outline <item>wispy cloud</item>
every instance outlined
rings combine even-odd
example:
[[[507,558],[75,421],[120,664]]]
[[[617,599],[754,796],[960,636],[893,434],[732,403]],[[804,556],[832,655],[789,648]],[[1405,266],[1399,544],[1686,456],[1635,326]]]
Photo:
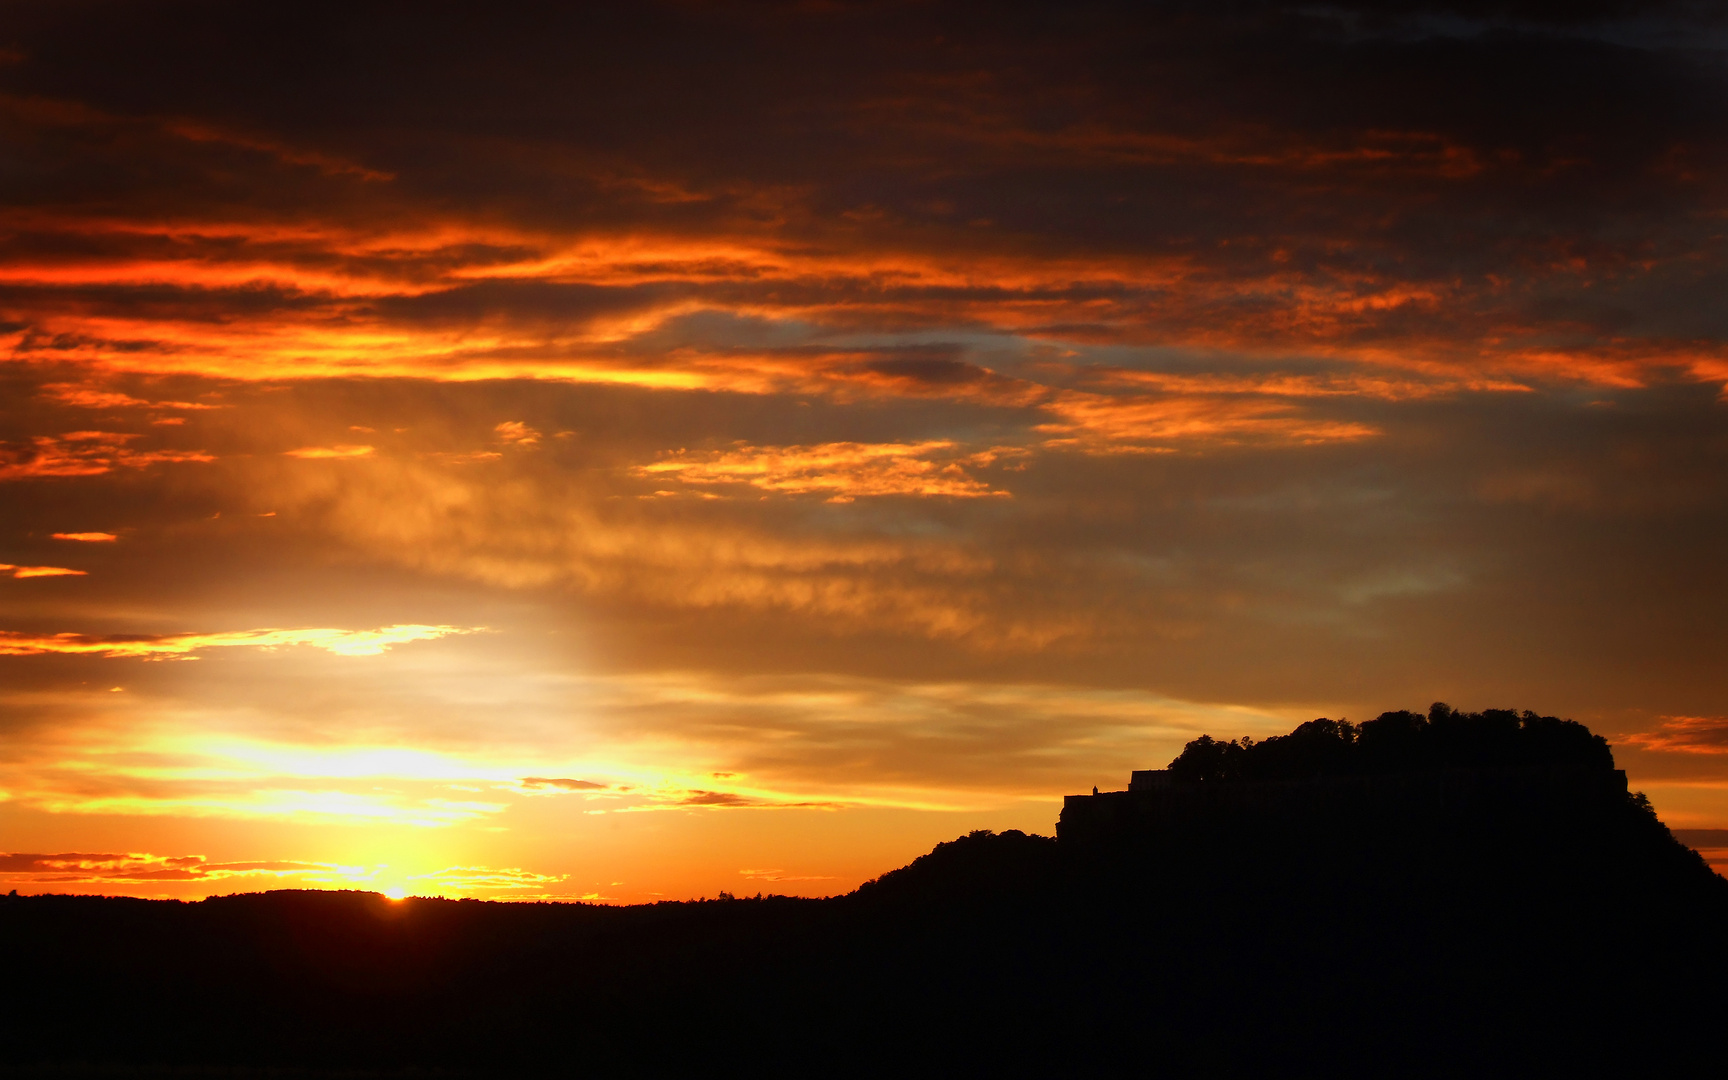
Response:
[[[1663,718],[1661,724],[1653,731],[1638,733],[1624,737],[1623,742],[1649,750],[1695,754],[1728,754],[1728,717],[1671,716]]]
[[[72,852],[51,854],[0,853],[0,880],[16,886],[119,885],[157,885],[188,882],[216,883],[235,878],[300,878],[326,882],[345,881],[364,874],[363,869],[332,864],[288,861],[213,862],[200,855],[163,856],[146,853],[96,853]]]
[[[1268,399],[1217,395],[1119,396],[1066,392],[1045,407],[1056,419],[1036,426],[1047,436],[1045,445],[1104,454],[1150,452],[1186,447],[1248,442],[1310,444],[1364,439],[1380,433],[1374,426],[1360,422],[1323,419],[1304,414],[1288,403]]]
[[[479,865],[451,866],[426,873],[387,864],[358,865],[290,860],[214,860],[202,855],[160,855],[147,852],[76,852],[42,853],[0,853],[0,883],[16,889],[62,892],[151,890],[209,892],[217,889],[307,887],[377,889],[389,895],[486,896],[540,896],[567,879],[570,875],[539,873],[517,867],[495,868]]]
[[[776,494],[821,495],[831,502],[847,502],[859,497],[906,496],[958,498],[1005,497],[1010,494],[970,475],[966,468],[988,465],[1005,456],[1020,456],[1026,452],[1006,447],[970,454],[962,453],[951,440],[933,440],[916,443],[831,443],[808,446],[761,447],[744,444],[704,454],[679,451],[635,470],[639,475],[698,485],[746,485]]]
[[[483,866],[451,866],[430,873],[409,875],[405,880],[408,892],[441,894],[454,892],[459,895],[500,892],[543,892],[567,879],[569,874],[542,874],[513,867],[495,869]]]
[[[777,809],[836,809],[846,804],[831,800],[796,800],[770,798],[736,792],[695,789],[663,796],[639,808],[650,809],[660,806]]]
[[[496,425],[494,429],[499,441],[522,447],[532,446],[540,442],[540,433],[521,421],[505,421]]]
[[[158,463],[212,462],[216,457],[202,451],[169,449],[133,450],[127,444],[142,437],[136,434],[95,431],[74,431],[58,436],[36,436],[26,445],[0,443],[0,481],[39,478],[93,476],[105,474],[117,468],[141,469]]]
[[[0,631],[0,655],[19,656],[50,654],[92,655],[110,658],[134,657],[149,658],[183,657],[208,648],[247,647],[270,649],[304,645],[351,657],[378,655],[399,644],[477,632],[479,628],[402,624],[371,630],[348,630],[328,628],[275,629],[160,635],[97,636],[74,633],[39,635]]]
[[[525,777],[520,782],[525,788],[549,788],[570,791],[600,791],[609,790],[611,785],[579,779],[566,778]]]
[[[790,873],[779,869],[742,869],[737,872],[749,881],[772,882],[815,881],[827,881],[836,880],[832,875],[803,875]]]
[[[98,385],[65,383],[46,383],[40,387],[40,394],[61,404],[91,409],[110,409],[141,408],[163,410],[206,410],[220,408],[217,404],[170,400],[152,401]]]
[[[7,574],[16,579],[70,576],[87,576],[87,571],[53,566],[16,566],[8,564],[0,564],[0,574]]]
[[[348,459],[366,457],[374,454],[374,447],[370,445],[341,444],[327,447],[303,447],[283,452],[288,456],[304,459]]]

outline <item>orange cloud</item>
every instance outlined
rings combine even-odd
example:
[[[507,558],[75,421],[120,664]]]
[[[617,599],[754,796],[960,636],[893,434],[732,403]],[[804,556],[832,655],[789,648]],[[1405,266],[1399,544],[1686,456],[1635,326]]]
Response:
[[[790,874],[780,869],[741,869],[737,872],[747,879],[753,881],[778,882],[787,881],[808,881],[837,880],[831,875],[800,875]]]
[[[369,456],[374,453],[374,447],[367,445],[338,445],[329,447],[305,447],[283,452],[288,456],[304,459],[349,459]]]
[[[1516,381],[1492,379],[1464,379],[1442,375],[1431,378],[1348,372],[1308,375],[1274,372],[1262,374],[1177,373],[1098,367],[1067,370],[1080,382],[1093,388],[1119,388],[1187,395],[1250,395],[1301,399],[1306,398],[1356,397],[1390,401],[1419,400],[1464,392],[1529,392],[1530,387]]]
[[[364,631],[332,629],[268,629],[198,634],[119,636],[98,637],[73,633],[34,635],[0,631],[0,656],[23,656],[49,654],[93,655],[111,658],[132,657],[155,658],[186,655],[208,648],[245,646],[270,649],[304,644],[344,656],[367,656],[380,654],[399,644],[476,632],[478,628],[405,624]]]
[[[1699,754],[1728,754],[1728,717],[1703,717],[1673,716],[1663,718],[1662,724],[1654,731],[1634,734],[1624,738],[1623,742],[1649,750]]]
[[[984,219],[940,221],[872,205],[833,213],[810,185],[714,178],[706,167],[651,173],[642,162],[522,145],[517,163],[587,185],[608,213],[562,226],[510,222],[502,213],[464,216],[420,202],[379,169],[292,138],[186,116],[132,117],[41,95],[0,95],[0,111],[23,131],[110,147],[120,161],[172,161],[190,178],[253,181],[264,197],[240,207],[193,197],[132,212],[91,210],[94,200],[0,210],[0,230],[32,239],[0,268],[0,279],[22,287],[4,313],[14,359],[81,363],[94,370],[195,373],[236,380],[390,374],[446,380],[520,376],[759,392],[799,381],[760,358],[729,357],[698,342],[653,339],[680,317],[710,313],[831,330],[983,329],[1029,340],[1222,348],[1264,357],[1303,355],[1356,364],[1442,367],[1495,382],[1523,376],[1631,387],[1672,371],[1705,381],[1726,381],[1720,344],[1628,339],[1603,346],[1600,330],[1535,310],[1528,297],[1593,291],[1691,261],[1695,252],[1657,258],[1650,249],[1584,250],[1581,243],[1528,244],[1475,268],[1422,269],[1421,242],[1388,236],[1386,197],[1425,183],[1532,177],[1530,163],[1436,129],[1370,125],[1306,131],[1221,116],[1200,135],[1104,110],[1083,122],[1031,126],[1006,87],[916,83],[844,104],[846,116],[961,155],[960,167],[1036,168],[1043,184],[1134,169],[1151,176],[1205,169],[1285,204],[1278,216],[1250,204],[1220,232],[1122,245]],[[96,407],[192,408],[67,384],[66,401]],[[580,286],[572,303],[520,302],[513,294]],[[929,386],[881,377],[877,392],[928,393]]]
[[[54,854],[0,853],[0,880],[15,884],[59,885],[78,884],[154,884],[170,882],[213,881],[248,875],[288,876],[311,875],[322,878],[348,869],[331,864],[281,861],[240,862],[211,862],[202,856],[161,856],[148,853],[89,853],[74,852]]]
[[[85,576],[88,572],[68,568],[45,566],[15,566],[8,564],[0,564],[0,572],[9,572],[12,577],[16,579],[63,576]]]
[[[406,891],[451,892],[467,894],[477,891],[539,891],[568,879],[568,874],[541,874],[514,867],[497,869],[480,866],[452,866],[427,874],[411,875],[406,878]]]
[[[0,444],[0,481],[53,477],[92,476],[106,474],[118,467],[138,469],[161,463],[212,462],[215,456],[199,451],[164,450],[134,451],[125,444],[140,437],[136,434],[93,431],[74,431],[57,437],[37,436],[26,446]]]
[[[801,378],[780,362],[708,351],[691,342],[632,355],[628,346],[682,316],[708,312],[842,328],[986,327],[1035,339],[1221,348],[1263,356],[1300,352],[1350,363],[1451,368],[1493,382],[1508,372],[1616,385],[1639,385],[1653,367],[1715,381],[1723,354],[1716,344],[1635,341],[1567,348],[1554,345],[1555,328],[1517,323],[1488,285],[1402,280],[1330,263],[1296,269],[1275,257],[1210,265],[1193,255],[994,251],[973,235],[950,235],[942,242],[892,229],[804,238],[715,227],[706,232],[547,232],[445,217],[407,228],[329,222],[211,221],[161,224],[23,210],[9,217],[12,226],[78,237],[77,253],[8,263],[0,277],[41,291],[21,316],[14,357],[76,360],[109,370],[198,373],[231,378],[403,375],[441,379],[532,377],[686,388],[763,389]],[[513,312],[509,286],[577,286],[605,291],[612,299],[598,307]],[[126,309],[81,298],[77,290],[90,285],[183,289],[189,308]],[[244,319],[206,317],[240,293],[268,287],[302,302],[249,311]],[[1343,158],[1391,160],[1433,140],[1421,135],[1387,135],[1388,149],[1347,148]],[[184,408],[66,384],[68,402]],[[506,289],[471,311],[460,298],[479,285]],[[420,317],[377,301],[425,301]],[[1569,280],[1580,272],[1566,263],[1553,271]],[[1272,243],[1269,237],[1246,237],[1250,249]],[[825,367],[803,356],[791,368]]]
[[[49,383],[38,388],[42,394],[61,404],[94,409],[129,408],[135,407],[180,410],[210,410],[222,407],[213,404],[178,401],[151,401],[134,397],[124,393],[87,385],[64,383]],[[163,424],[172,421],[156,421]]]
[[[629,804],[618,807],[615,812],[647,811],[685,807],[753,808],[834,808],[843,804],[831,801],[814,801],[775,795],[770,796],[665,785],[656,788],[630,784],[610,785],[581,780],[558,778],[526,777],[521,780],[522,786],[532,791],[549,788],[567,792],[612,792],[615,796],[629,796]]]
[[[845,802],[822,800],[799,800],[743,794],[738,792],[697,789],[670,789],[645,795],[642,801],[613,812],[647,812],[693,808],[738,809],[839,809],[850,804]]]
[[[500,441],[520,446],[531,446],[537,444],[541,437],[539,432],[519,421],[508,421],[497,424],[494,429]]]
[[[1174,449],[1174,444],[1204,441],[1216,443],[1269,442],[1303,444],[1356,440],[1380,434],[1373,426],[1356,422],[1326,420],[1303,416],[1286,403],[1224,396],[1190,395],[1116,397],[1068,391],[1044,407],[1058,418],[1035,428],[1048,436],[1045,446],[1076,449],[1095,454],[1159,452]]]
[[[118,538],[116,534],[101,532],[85,532],[63,533],[52,533],[52,538],[60,540],[84,542],[115,542]]]
[[[383,864],[367,866],[289,860],[213,861],[202,855],[167,856],[144,852],[79,852],[47,853],[0,853],[0,882],[13,888],[37,886],[47,892],[94,888],[106,891],[125,886],[168,888],[185,885],[224,885],[228,888],[259,878],[266,887],[378,888],[386,882],[402,882],[388,890],[390,895],[458,895],[540,892],[565,880],[569,875],[536,873],[516,867],[454,866],[423,874],[404,873]]]
[[[571,791],[608,790],[609,785],[579,779],[563,778],[523,777],[520,783],[526,788],[539,788],[548,787]]]
[[[728,516],[714,516],[697,528],[670,528],[657,507],[672,499],[619,500],[563,489],[563,498],[541,483],[501,483],[404,458],[383,457],[360,463],[348,476],[301,476],[291,488],[273,493],[274,504],[316,516],[333,535],[381,558],[434,573],[451,574],[516,589],[564,585],[590,593],[680,609],[796,612],[821,619],[829,630],[892,629],[964,640],[970,648],[1035,648],[1093,631],[1099,613],[1014,612],[1003,609],[989,579],[1000,568],[995,553],[958,538],[932,535],[852,536],[828,530],[787,534]],[[750,498],[769,494],[741,480],[736,486]],[[679,485],[679,490],[712,491],[722,484]],[[960,463],[977,455],[955,454]]]
[[[1723,381],[1723,350],[1712,344],[1641,341],[1557,347],[1552,328],[1509,321],[1492,296],[1453,282],[1431,284],[1276,265],[1212,267],[1166,257],[1012,255],[966,247],[938,255],[877,238],[874,247],[841,251],[752,236],[553,235],[444,221],[418,234],[370,233],[334,226],[283,239],[276,226],[216,223],[173,235],[175,250],[190,243],[184,259],[0,268],[0,275],[45,290],[38,303],[16,315],[32,329],[18,335],[13,357],[78,361],[100,370],[260,379],[372,375],[456,380],[525,377],[672,389],[938,396],[1026,403],[1045,389],[1025,383],[931,385],[837,353],[720,351],[695,342],[640,347],[682,317],[707,312],[841,329],[983,327],[1033,340],[1194,347],[1267,357],[1303,354],[1347,364],[1450,373],[1449,383],[1468,389],[1516,389],[1521,377],[1639,387],[1661,370],[1704,381]],[[202,311],[124,312],[57,295],[93,284],[179,289],[219,312],[227,290],[276,288],[307,302],[212,319]],[[577,286],[608,291],[610,308],[514,312],[507,290],[470,317],[441,314],[440,303],[476,286]],[[1341,379],[1283,386],[1285,396],[1364,394],[1396,399],[1422,390],[1410,382]],[[68,403],[186,408],[193,402],[148,402],[110,391],[67,389]],[[427,304],[425,317],[379,306],[379,301],[413,300]],[[127,223],[86,224],[130,236]],[[500,252],[532,253],[532,257],[500,263]],[[251,261],[235,262],[235,235]]]
[[[1010,495],[968,475],[963,466],[986,464],[1005,454],[1024,453],[1010,448],[997,448],[979,455],[952,454],[956,444],[945,439],[914,443],[832,443],[809,446],[760,447],[741,444],[730,450],[695,456],[682,450],[655,463],[636,468],[637,475],[667,478],[698,485],[741,484],[780,494],[819,494],[832,502],[847,502],[859,497],[900,495],[961,498]]]

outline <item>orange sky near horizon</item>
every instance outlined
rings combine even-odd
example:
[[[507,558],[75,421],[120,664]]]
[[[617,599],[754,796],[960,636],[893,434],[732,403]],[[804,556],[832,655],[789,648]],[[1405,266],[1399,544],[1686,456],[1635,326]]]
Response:
[[[1254,4],[1228,15],[1103,5],[1056,14],[959,4],[636,5],[569,13],[352,3],[259,12],[210,2],[16,2],[0,29],[0,547],[0,889],[189,897],[281,887],[364,888],[430,895],[635,902],[710,894],[842,893],[971,828],[1052,830],[1062,796],[1164,764],[1193,736],[1276,735],[1307,719],[1406,708],[1529,708],[1589,723],[1674,828],[1728,829],[1728,571],[1728,231],[1723,26],[1691,11],[1509,15],[1419,2],[1383,12]]]

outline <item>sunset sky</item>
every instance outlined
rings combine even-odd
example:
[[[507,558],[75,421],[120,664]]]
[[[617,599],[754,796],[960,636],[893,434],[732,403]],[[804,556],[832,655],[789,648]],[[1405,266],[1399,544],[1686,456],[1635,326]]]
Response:
[[[1674,828],[1728,829],[1728,24],[1718,3],[1063,4],[632,4],[551,12],[506,4],[0,1],[0,853],[0,889],[187,897],[305,885],[506,898],[679,899],[706,894],[843,892],[970,828],[1052,830],[1063,793],[1121,786],[1201,733],[1266,736],[1320,715],[1365,720],[1386,709],[1524,707],[1589,723]]]

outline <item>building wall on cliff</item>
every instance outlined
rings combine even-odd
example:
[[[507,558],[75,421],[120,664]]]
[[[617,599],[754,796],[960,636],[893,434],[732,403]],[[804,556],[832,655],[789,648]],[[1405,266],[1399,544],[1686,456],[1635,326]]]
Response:
[[[1067,797],[1056,829],[1063,844],[1089,845],[1133,838],[1148,840],[1203,836],[1215,839],[1285,833],[1331,834],[1373,832],[1395,827],[1427,829],[1470,823],[1545,824],[1591,820],[1622,813],[1628,804],[1625,772],[1574,765],[1454,770],[1257,782],[1179,782],[1153,771],[1135,773],[1131,790]]]

